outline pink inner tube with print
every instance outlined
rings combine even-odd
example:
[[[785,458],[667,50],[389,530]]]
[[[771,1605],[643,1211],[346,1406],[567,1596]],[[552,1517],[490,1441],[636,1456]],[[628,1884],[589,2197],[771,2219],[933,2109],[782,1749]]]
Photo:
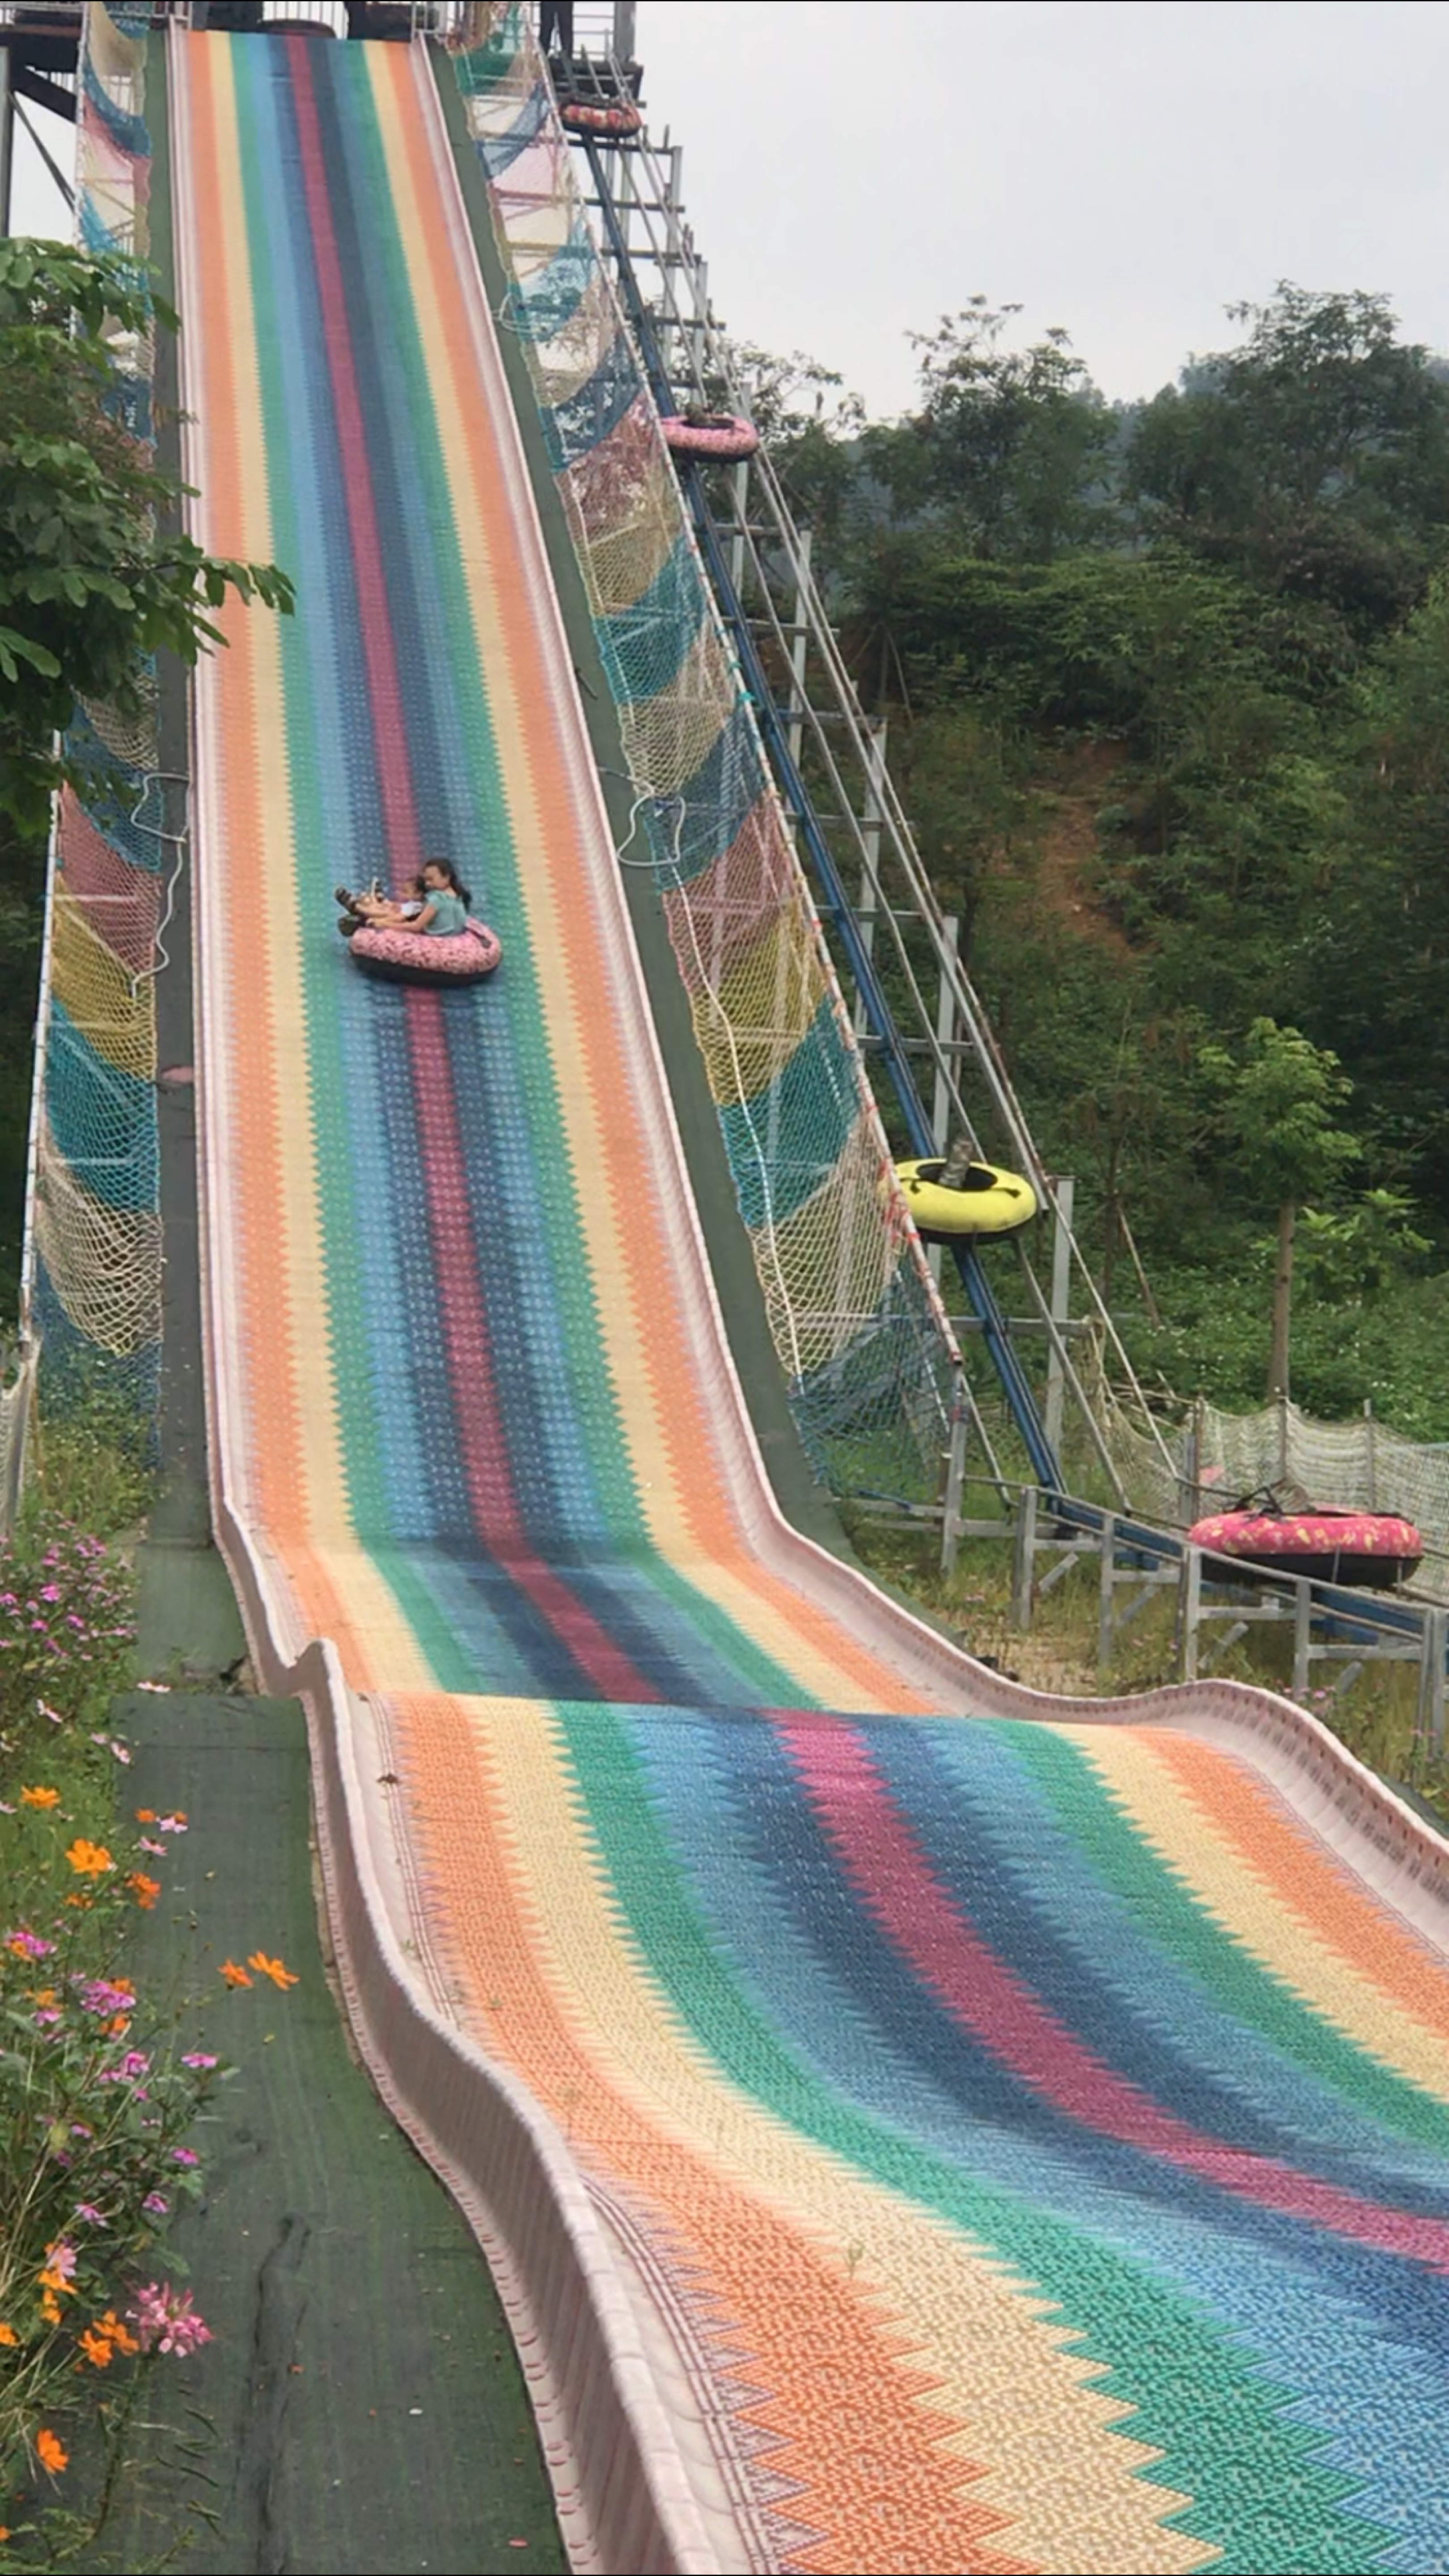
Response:
[[[719,415],[706,420],[693,421],[680,416],[664,416],[661,425],[666,442],[673,453],[719,460],[739,460],[753,454],[759,446],[759,435],[751,423],[738,415]]]
[[[570,100],[563,103],[559,110],[560,121],[566,130],[586,134],[613,136],[631,134],[640,130],[642,119],[638,106],[631,100],[605,101]]]
[[[1365,1512],[1318,1511],[1273,1513],[1242,1510],[1205,1517],[1189,1529],[1189,1543],[1210,1552],[1291,1574],[1376,1589],[1388,1589],[1414,1571],[1423,1556],[1423,1543],[1417,1527],[1398,1516]]]
[[[470,919],[466,931],[440,936],[399,929],[362,927],[347,942],[350,955],[362,971],[379,979],[436,987],[461,986],[481,981],[495,970],[503,954],[497,934],[483,923]]]

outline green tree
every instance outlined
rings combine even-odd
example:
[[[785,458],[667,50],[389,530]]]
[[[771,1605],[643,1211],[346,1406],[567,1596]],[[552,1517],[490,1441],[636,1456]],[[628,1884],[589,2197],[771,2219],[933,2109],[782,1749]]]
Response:
[[[1330,630],[1339,623],[1362,643],[1396,621],[1420,594],[1449,516],[1449,391],[1426,348],[1401,341],[1388,297],[1360,292],[1317,293],[1283,282],[1269,303],[1228,308],[1247,333],[1241,346],[1194,363],[1182,381],[1143,408],[1130,440],[1125,479],[1150,531],[1169,534],[1217,560],[1232,562],[1301,607],[1295,649],[1308,665],[1338,655]],[[1324,630],[1311,637],[1314,609]]]
[[[1343,789],[1351,808],[1346,857],[1331,903],[1312,926],[1311,967],[1323,1017],[1362,1095],[1372,1101],[1375,1142],[1393,1178],[1412,1184],[1441,1213],[1449,1209],[1449,1016],[1444,1007],[1449,948],[1449,577],[1440,575],[1415,615],[1372,656],[1337,750]]]
[[[979,294],[933,333],[912,335],[920,366],[921,408],[902,429],[872,432],[865,442],[867,462],[908,511],[928,503],[944,506],[974,552],[986,557],[1043,562],[1089,538],[1100,516],[1100,481],[1115,435],[1113,419],[1064,331],[1055,327],[1024,351],[1007,348],[1004,337],[1020,306],[993,307]]]
[[[37,828],[65,763],[52,749],[82,697],[108,701],[124,714],[139,708],[147,658],[164,649],[190,663],[221,638],[212,616],[230,592],[285,610],[292,606],[291,585],[275,567],[249,566],[209,556],[177,526],[179,487],[155,462],[128,422],[116,345],[174,321],[127,263],[46,243],[12,240],[0,243],[0,810],[24,830]]]
[[[1332,1051],[1318,1049],[1297,1030],[1262,1016],[1253,1021],[1240,1057],[1215,1041],[1199,1049],[1199,1067],[1216,1101],[1215,1133],[1233,1157],[1233,1181],[1249,1200],[1277,1207],[1277,1240],[1267,1394],[1270,1401],[1290,1393],[1289,1354],[1296,1223],[1299,1203],[1332,1189],[1363,1151],[1358,1139],[1333,1123],[1352,1089]]]

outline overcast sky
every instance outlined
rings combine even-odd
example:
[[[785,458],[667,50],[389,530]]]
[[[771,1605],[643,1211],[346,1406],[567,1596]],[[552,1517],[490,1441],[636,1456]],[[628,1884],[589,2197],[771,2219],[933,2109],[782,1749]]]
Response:
[[[1410,336],[1448,348],[1449,8],[1440,0],[892,0],[639,0],[639,40],[651,126],[683,144],[685,196],[717,310],[734,334],[779,351],[801,348],[841,371],[877,415],[907,406],[914,376],[906,336],[983,291],[995,303],[1021,303],[1030,335],[1060,323],[1110,397],[1146,395],[1174,377],[1187,355],[1231,343],[1224,305],[1265,298],[1281,277],[1309,287],[1388,290]]]
[[[1388,290],[1410,336],[1449,349],[1445,243],[1449,196],[1449,0],[913,0],[640,0],[637,23],[651,125],[683,144],[686,210],[708,260],[715,307],[735,335],[783,352],[800,348],[840,371],[879,417],[909,404],[914,372],[906,336],[978,293],[1023,306],[1027,334],[1061,323],[1109,396],[1146,395],[1174,377],[1187,355],[1231,341],[1224,305],[1265,298],[1282,276],[1308,287]],[[14,229],[66,230],[67,219],[19,136]],[[41,119],[59,155],[69,155],[68,130]]]

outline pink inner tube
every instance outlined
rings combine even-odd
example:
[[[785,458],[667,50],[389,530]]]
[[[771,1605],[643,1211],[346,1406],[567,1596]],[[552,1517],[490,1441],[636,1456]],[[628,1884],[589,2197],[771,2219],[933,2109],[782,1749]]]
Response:
[[[496,933],[483,923],[470,919],[467,931],[439,937],[395,928],[360,928],[348,942],[349,952],[360,968],[383,979],[443,985],[475,983],[493,972],[500,961],[503,949]]]
[[[661,424],[666,443],[674,453],[724,459],[742,459],[754,453],[759,445],[759,435],[751,423],[739,416],[732,415],[716,424],[695,424],[679,416],[664,416]]]
[[[641,112],[633,101],[599,102],[573,100],[564,102],[559,111],[560,120],[566,129],[584,133],[605,134],[626,134],[638,131],[642,122]]]
[[[1217,1554],[1358,1583],[1390,1583],[1419,1564],[1423,1553],[1422,1537],[1414,1525],[1395,1515],[1328,1511],[1278,1514],[1237,1511],[1206,1517],[1192,1526],[1188,1543]]]

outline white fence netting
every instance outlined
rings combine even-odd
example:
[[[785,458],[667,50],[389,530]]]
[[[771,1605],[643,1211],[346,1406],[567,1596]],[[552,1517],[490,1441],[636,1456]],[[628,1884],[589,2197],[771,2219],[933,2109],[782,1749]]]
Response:
[[[1317,1422],[1288,1400],[1245,1415],[1231,1415],[1208,1403],[1199,1403],[1176,1429],[1163,1429],[1177,1472],[1172,1474],[1151,1442],[1129,1421],[1103,1383],[1098,1400],[1104,1432],[1135,1509],[1180,1528],[1261,1488],[1274,1487],[1309,1505],[1400,1514],[1417,1525],[1424,1543],[1424,1562],[1412,1588],[1449,1597],[1449,1447],[1415,1444],[1367,1416],[1338,1426]]]

